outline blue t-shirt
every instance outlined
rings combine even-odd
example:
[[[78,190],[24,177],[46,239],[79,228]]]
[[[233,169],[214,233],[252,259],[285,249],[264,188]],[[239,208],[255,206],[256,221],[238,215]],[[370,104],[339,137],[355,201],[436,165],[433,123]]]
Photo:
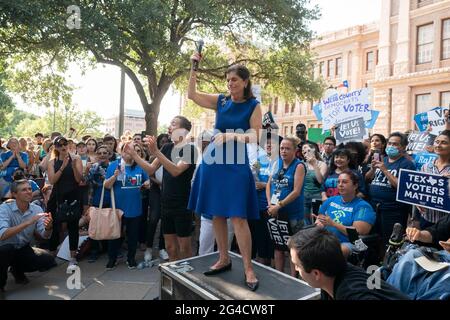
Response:
[[[338,188],[337,189],[338,183],[338,178],[340,174],[334,172],[327,177],[322,185],[321,191],[326,193],[326,195],[328,198],[339,195]],[[366,194],[365,182],[360,172],[354,169],[350,170],[358,176],[358,191],[364,194]]]
[[[137,217],[142,214],[142,205],[140,188],[145,181],[149,179],[147,173],[140,167],[136,164],[134,167],[126,165],[125,168],[124,174],[120,174],[117,178],[114,184],[114,191],[116,208],[120,209],[124,212],[124,216],[130,218]],[[120,159],[110,163],[107,170],[106,179],[107,179],[114,175],[114,172],[120,164]]]
[[[370,185],[370,193],[371,201],[378,202],[382,202],[385,204],[396,207],[401,206],[405,205],[396,201],[396,188],[392,187],[388,179],[380,169],[376,169],[374,178]],[[411,161],[403,157],[399,159],[392,163],[389,163],[389,160],[386,156],[384,159],[384,163],[388,171],[394,176],[398,178],[400,170],[401,169],[415,170],[415,164]]]
[[[259,154],[257,159],[259,167],[257,174],[258,182],[267,183],[271,174],[271,169],[274,162],[279,160],[271,161],[267,154],[264,152]],[[258,200],[259,211],[263,211],[267,210],[268,202],[267,204],[266,189],[264,188],[260,190],[257,190]]]
[[[12,176],[15,171],[20,167],[17,158],[14,158],[9,164],[7,168],[6,167],[6,172],[4,178],[7,182],[11,182],[13,181]],[[4,162],[9,159],[12,155],[12,151],[3,152],[0,156],[1,161]],[[28,154],[24,152],[20,152],[20,155],[25,164],[28,166],[29,163]]]
[[[92,187],[93,192],[92,197],[92,205],[99,208],[100,202],[102,189],[103,187],[103,183],[105,179],[106,173],[108,166],[107,164],[94,163],[90,169],[87,178],[89,183]],[[105,188],[104,195],[103,205],[106,207],[110,206],[111,202],[110,190]]]
[[[376,219],[376,215],[371,205],[357,196],[351,202],[347,203],[343,202],[342,196],[335,196],[327,199],[321,206],[318,213],[328,215],[334,221],[345,226],[352,226],[355,221],[363,221],[368,223],[374,225]],[[341,243],[349,241],[348,237],[342,233],[335,227],[326,226],[325,228],[336,235],[339,239]]]

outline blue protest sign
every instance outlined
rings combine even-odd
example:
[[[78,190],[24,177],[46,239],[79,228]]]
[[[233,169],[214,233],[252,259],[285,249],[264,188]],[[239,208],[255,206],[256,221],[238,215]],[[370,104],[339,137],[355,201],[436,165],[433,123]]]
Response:
[[[425,163],[426,164],[432,162],[439,157],[434,153],[422,152],[424,153],[413,154],[413,158],[416,165],[416,170],[421,170],[421,169]]]
[[[448,109],[447,107],[436,107],[426,112],[420,113],[414,116],[414,120],[420,132],[426,131],[430,124],[431,129],[431,133],[438,136],[440,132],[444,130],[446,125],[445,120],[443,115],[444,111]]]
[[[320,103],[318,104],[314,106],[313,105],[313,110],[317,119],[319,120],[317,121],[322,121],[322,104]]]
[[[365,127],[369,129],[371,129],[373,128],[378,117],[381,111],[371,110],[371,119],[367,121],[365,121]]]
[[[449,178],[438,175],[409,170],[401,169],[399,174],[396,198],[397,201],[413,205],[421,206],[427,208],[446,212],[450,213]]]

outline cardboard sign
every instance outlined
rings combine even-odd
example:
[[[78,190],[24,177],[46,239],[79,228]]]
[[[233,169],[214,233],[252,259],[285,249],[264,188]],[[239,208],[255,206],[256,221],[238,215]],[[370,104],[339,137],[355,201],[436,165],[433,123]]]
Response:
[[[414,120],[419,130],[419,131],[423,132],[427,130],[428,126],[432,127],[431,133],[437,136],[445,129],[446,125],[446,121],[444,115],[445,110],[448,110],[448,107],[436,107],[426,112],[420,113],[414,116]]]
[[[339,123],[355,119],[361,117],[366,121],[371,119],[372,114],[371,114],[369,98],[369,89],[366,88],[361,89],[346,93],[340,94],[337,93],[323,100],[322,101],[322,113],[323,129],[326,130]]]
[[[450,213],[449,178],[438,175],[414,171],[401,169],[399,174],[396,200],[400,202],[446,212]]]
[[[413,158],[416,165],[416,170],[420,171],[424,164],[427,164],[434,161],[434,160],[438,158],[438,156],[437,155],[433,153],[424,152],[422,153],[413,154]]]
[[[335,133],[335,137],[337,141],[337,145],[343,142],[354,141],[362,141],[366,134],[365,123],[363,118],[359,118],[352,120],[348,121],[338,124]]]
[[[414,131],[409,134],[408,139],[408,145],[406,151],[410,151],[414,153],[416,153],[427,152],[426,147],[429,146],[433,145],[436,136],[428,132],[424,132]]]

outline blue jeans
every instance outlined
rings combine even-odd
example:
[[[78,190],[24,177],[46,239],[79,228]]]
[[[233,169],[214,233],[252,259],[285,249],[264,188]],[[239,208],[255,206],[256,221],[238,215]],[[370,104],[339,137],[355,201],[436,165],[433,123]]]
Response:
[[[128,243],[128,249],[127,260],[131,261],[135,259],[136,252],[138,239],[140,222],[141,216],[130,218],[122,217],[122,228],[125,226]],[[123,241],[123,238],[113,240],[109,240],[108,247],[108,255],[110,261],[116,261],[118,253]]]
[[[417,249],[411,249],[403,256],[402,256],[394,267],[390,276],[388,277],[387,282],[406,294],[413,299],[418,300],[450,300],[450,267],[432,273],[425,270],[414,260],[416,258],[424,255]],[[442,262],[450,262],[450,254],[444,250],[438,252]]]

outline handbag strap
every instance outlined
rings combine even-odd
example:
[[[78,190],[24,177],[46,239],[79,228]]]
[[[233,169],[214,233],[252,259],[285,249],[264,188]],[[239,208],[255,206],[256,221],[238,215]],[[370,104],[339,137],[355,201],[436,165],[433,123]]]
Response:
[[[111,199],[111,203],[113,211],[115,212],[116,208],[115,204],[114,187],[113,185],[111,189],[110,188]],[[103,204],[104,195],[104,191],[105,187],[103,182],[101,197],[100,202],[100,209],[102,208]]]

